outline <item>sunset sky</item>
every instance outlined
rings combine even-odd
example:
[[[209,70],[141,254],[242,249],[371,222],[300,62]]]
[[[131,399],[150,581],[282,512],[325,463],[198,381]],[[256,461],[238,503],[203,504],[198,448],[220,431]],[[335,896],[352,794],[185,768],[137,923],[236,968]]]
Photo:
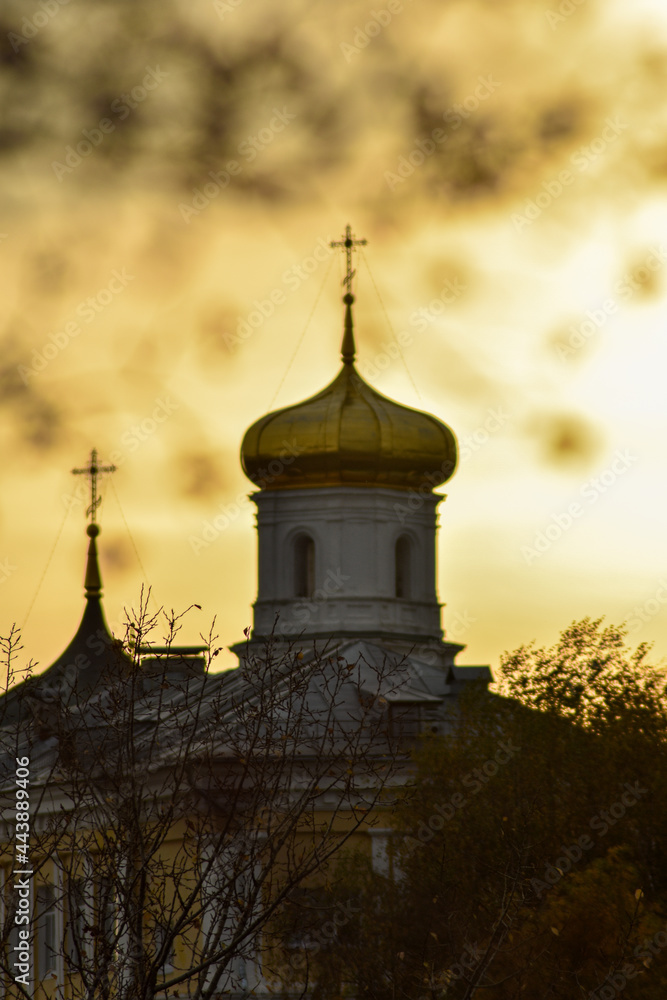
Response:
[[[665,538],[667,403],[667,10],[663,2],[607,0],[381,0],[377,3],[249,0],[69,0],[7,0],[0,14],[1,159],[2,411],[3,486],[0,509],[0,631],[23,625],[25,652],[46,667],[69,642],[82,613],[86,506],[71,468],[84,465],[93,446],[119,469],[103,482],[100,547],[106,615],[115,632],[147,582],[157,603],[180,611],[194,602],[180,638],[193,642],[214,616],[224,646],[243,638],[256,588],[252,486],[240,470],[239,447],[246,428],[265,411],[307,398],[332,380],[339,368],[341,259],[323,250],[349,224],[369,244],[358,258],[356,330],[359,371],[383,394],[444,419],[458,436],[462,459],[441,507],[437,580],[447,636],[468,646],[459,662],[497,665],[500,654],[525,642],[551,643],[572,619],[592,616],[628,622],[632,641],[655,641],[656,659],[667,657],[667,565]],[[221,513],[228,524],[213,537],[204,529]],[[227,651],[219,666],[237,662]]]

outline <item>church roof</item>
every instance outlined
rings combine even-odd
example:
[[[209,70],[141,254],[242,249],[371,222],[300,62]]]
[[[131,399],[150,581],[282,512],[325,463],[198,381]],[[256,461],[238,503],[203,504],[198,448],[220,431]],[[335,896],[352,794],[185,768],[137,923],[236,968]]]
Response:
[[[41,688],[54,689],[70,697],[80,694],[87,696],[101,681],[108,680],[122,665],[130,662],[128,657],[122,650],[122,643],[111,635],[105,619],[101,597],[102,582],[99,568],[96,539],[100,529],[96,523],[90,523],[86,529],[90,539],[87,556],[85,577],[86,605],[77,632],[63,653],[38,678]]]
[[[115,471],[115,466],[102,466],[98,461],[97,452],[93,448],[89,463],[84,469],[72,469],[74,474],[85,474],[90,478],[91,502],[86,514],[93,518],[86,528],[89,539],[84,582],[86,605],[76,633],[64,651],[46,670],[31,676],[22,683],[12,688],[2,700],[1,725],[33,720],[43,740],[58,724],[58,705],[76,706],[86,703],[92,694],[123,674],[131,661],[122,648],[122,642],[113,637],[106,622],[101,599],[102,585],[96,541],[100,528],[96,521],[96,512],[101,500],[97,490],[98,475]]]

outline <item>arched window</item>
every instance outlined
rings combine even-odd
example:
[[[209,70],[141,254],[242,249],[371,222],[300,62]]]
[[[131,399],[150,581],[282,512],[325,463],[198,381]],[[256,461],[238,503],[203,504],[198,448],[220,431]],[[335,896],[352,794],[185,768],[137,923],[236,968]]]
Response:
[[[404,535],[397,539],[395,547],[395,596],[398,598],[409,598],[411,595],[411,544],[410,539]]]
[[[294,596],[307,598],[313,595],[315,587],[315,545],[313,540],[310,536],[303,534],[294,539]]]

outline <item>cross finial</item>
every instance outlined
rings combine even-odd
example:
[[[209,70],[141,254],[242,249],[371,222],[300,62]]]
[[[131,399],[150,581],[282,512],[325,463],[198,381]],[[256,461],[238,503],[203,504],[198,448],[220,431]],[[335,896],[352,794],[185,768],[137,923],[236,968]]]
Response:
[[[86,511],[86,517],[90,516],[92,525],[96,523],[96,512],[102,498],[97,494],[97,484],[98,476],[103,473],[111,473],[117,470],[115,465],[103,466],[98,463],[98,458],[96,449],[92,449],[89,463],[86,467],[78,469],[73,469],[72,473],[76,475],[80,474],[89,476],[91,489],[91,502]]]
[[[330,242],[331,248],[340,248],[344,250],[346,255],[346,274],[342,282],[346,287],[347,294],[351,294],[352,279],[356,272],[352,267],[352,255],[354,247],[367,245],[367,239],[361,239],[358,240],[354,238],[349,223],[346,227],[344,240]]]

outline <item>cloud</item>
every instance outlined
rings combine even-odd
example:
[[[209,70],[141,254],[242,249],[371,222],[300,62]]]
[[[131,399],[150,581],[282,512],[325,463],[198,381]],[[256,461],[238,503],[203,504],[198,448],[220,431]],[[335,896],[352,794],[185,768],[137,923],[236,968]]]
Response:
[[[535,440],[541,460],[552,467],[565,470],[572,469],[578,470],[591,466],[601,453],[604,443],[603,435],[592,423],[579,415],[572,413],[534,413],[524,424],[525,430],[529,437]]]
[[[176,471],[175,475],[182,495],[195,499],[211,500],[223,495],[226,478],[222,470],[225,466],[225,460],[224,456],[201,450],[194,450],[180,453],[176,458]]]

